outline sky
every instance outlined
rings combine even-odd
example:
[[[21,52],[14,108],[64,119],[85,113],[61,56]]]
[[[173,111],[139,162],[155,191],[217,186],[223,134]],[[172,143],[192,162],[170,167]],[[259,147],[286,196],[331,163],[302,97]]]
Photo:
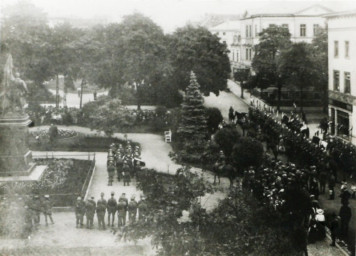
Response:
[[[104,18],[110,21],[119,21],[125,15],[131,14],[134,12],[139,12],[149,17],[164,29],[165,32],[171,32],[177,28],[183,26],[189,21],[196,21],[201,19],[206,13],[225,14],[242,14],[246,10],[260,8],[270,8],[277,5],[282,1],[264,0],[26,0],[31,2],[46,12],[49,17],[99,18]],[[305,1],[307,0],[292,0],[290,4],[300,4],[301,8],[317,3],[324,5],[337,11],[356,9],[356,1],[347,1],[341,0],[337,1],[323,0]],[[20,0],[0,0],[0,7],[15,3]],[[287,0],[282,2],[285,4]]]

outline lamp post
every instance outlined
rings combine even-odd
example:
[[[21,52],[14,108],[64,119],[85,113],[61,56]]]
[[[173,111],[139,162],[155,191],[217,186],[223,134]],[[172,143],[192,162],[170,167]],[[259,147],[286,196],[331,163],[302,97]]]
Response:
[[[244,66],[237,68],[234,74],[234,79],[240,82],[241,92],[241,97],[243,100],[244,96],[243,94],[244,86],[244,82],[247,81],[250,71],[251,70],[247,67],[242,67]]]

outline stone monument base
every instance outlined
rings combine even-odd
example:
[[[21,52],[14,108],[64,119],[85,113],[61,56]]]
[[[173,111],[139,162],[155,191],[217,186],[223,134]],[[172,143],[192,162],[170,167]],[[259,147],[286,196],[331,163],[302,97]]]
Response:
[[[16,182],[21,181],[37,181],[42,177],[43,173],[47,167],[46,165],[34,165],[31,170],[27,175],[11,176],[4,177],[0,177],[0,183]]]

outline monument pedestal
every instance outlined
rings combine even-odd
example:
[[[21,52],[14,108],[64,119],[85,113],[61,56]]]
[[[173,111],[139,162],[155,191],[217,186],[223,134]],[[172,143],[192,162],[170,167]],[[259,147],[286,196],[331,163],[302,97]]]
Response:
[[[32,160],[32,153],[29,149],[28,139],[29,137],[29,133],[28,126],[31,122],[27,114],[22,115],[14,117],[0,117],[0,177],[23,177],[30,176],[32,172],[36,170],[36,164]]]

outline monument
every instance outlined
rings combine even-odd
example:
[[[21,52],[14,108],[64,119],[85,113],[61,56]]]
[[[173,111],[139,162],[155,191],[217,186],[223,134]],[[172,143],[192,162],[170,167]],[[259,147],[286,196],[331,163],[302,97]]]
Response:
[[[29,148],[28,139],[29,133],[28,126],[31,122],[28,115],[25,113],[24,108],[26,104],[25,96],[28,91],[26,84],[20,77],[18,73],[13,74],[13,62],[11,54],[3,51],[0,55],[0,140],[0,177],[27,177],[25,180],[35,171],[36,167],[35,163],[32,160],[32,154]],[[39,172],[43,172],[44,168],[40,168],[41,170],[36,171]],[[39,173],[34,176],[39,176]]]

